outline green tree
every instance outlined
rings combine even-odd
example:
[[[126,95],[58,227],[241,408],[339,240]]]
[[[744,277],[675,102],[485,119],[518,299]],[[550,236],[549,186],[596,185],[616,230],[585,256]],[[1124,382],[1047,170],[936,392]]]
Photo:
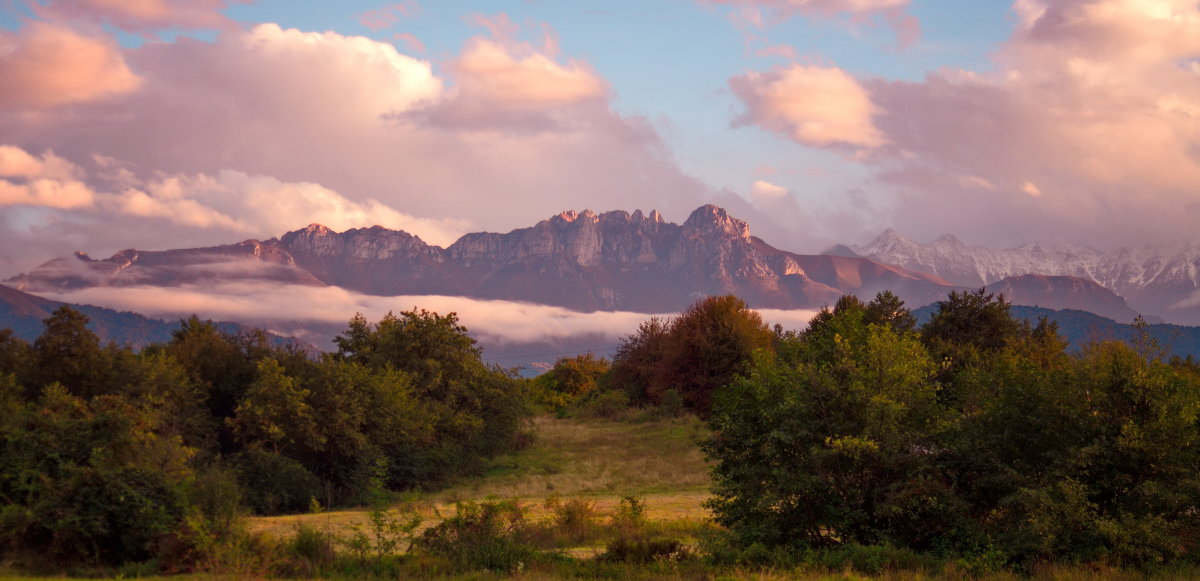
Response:
[[[338,359],[379,371],[390,369],[404,373],[408,377],[414,393],[433,423],[435,438],[423,451],[421,480],[427,484],[455,475],[479,470],[486,458],[512,449],[518,442],[519,428],[529,413],[523,385],[511,372],[483,363],[480,350],[453,312],[444,316],[424,310],[390,313],[373,326],[360,313],[351,320],[346,332],[335,338]]]
[[[309,390],[300,387],[297,380],[289,376],[275,359],[263,359],[258,364],[257,377],[250,385],[235,411],[233,418],[228,420],[236,435],[243,443],[253,446],[269,446],[272,452],[277,454],[298,445],[317,447],[323,443],[318,434],[312,408],[307,401]]]
[[[33,365],[27,380],[28,387],[36,389],[54,383],[59,383],[76,395],[87,397],[104,394],[107,390],[109,381],[106,358],[98,337],[86,327],[88,320],[87,316],[65,305],[55,310],[44,322],[45,328],[41,336],[34,342]]]
[[[1003,296],[986,293],[984,287],[976,291],[951,291],[947,300],[938,302],[937,309],[921,330],[921,338],[934,353],[953,357],[957,355],[964,363],[973,363],[982,354],[997,352],[1016,338],[1021,326],[1010,314],[1010,304]]]
[[[715,498],[710,503],[718,522],[730,528],[744,543],[817,545],[887,542],[929,549],[936,540],[960,527],[963,511],[948,480],[933,461],[938,435],[946,424],[945,410],[936,402],[935,364],[913,333],[896,331],[888,324],[862,324],[863,309],[845,306],[829,313],[818,333],[795,339],[805,343],[798,351],[812,350],[796,362],[760,355],[749,376],[736,380],[720,394],[710,422],[714,435],[702,446],[714,461]]]

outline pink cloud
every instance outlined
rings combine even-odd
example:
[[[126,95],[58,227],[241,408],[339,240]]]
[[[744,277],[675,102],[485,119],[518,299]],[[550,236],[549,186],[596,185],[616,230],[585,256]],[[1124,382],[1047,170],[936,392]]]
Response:
[[[359,22],[364,26],[373,31],[378,31],[394,27],[401,19],[413,16],[420,10],[420,4],[414,0],[390,4],[377,9],[366,11],[359,16]]]
[[[834,132],[867,135],[856,144],[872,149],[866,160],[890,195],[879,194],[890,224],[910,232],[938,234],[955,227],[971,232],[981,243],[1014,244],[1034,238],[1063,237],[1104,245],[1195,237],[1195,193],[1200,190],[1200,79],[1188,67],[1200,54],[1200,6],[1189,0],[1138,1],[1132,0],[1020,0],[1014,4],[1017,26],[1009,40],[994,55],[996,71],[983,74],[959,70],[936,70],[920,81],[856,80],[856,116],[807,104],[816,99],[805,83],[787,83],[792,69],[753,73],[729,81],[747,108],[742,120],[784,135],[806,146],[831,147],[856,141],[805,133],[805,122],[858,119],[848,125],[865,130]]]
[[[820,146],[878,147],[885,141],[872,120],[878,112],[862,85],[846,72],[834,67],[793,65],[764,73],[753,72],[729,80],[730,86],[746,106],[746,112],[736,121],[738,125],[756,124],[786,136],[802,144]]]
[[[779,57],[793,62],[799,60],[799,55],[793,46],[786,45],[771,45],[755,50],[756,56],[769,57]]]
[[[398,33],[393,35],[393,39],[404,42],[410,52],[423,53],[426,51],[426,45],[414,35],[409,33]]]
[[[772,23],[777,23],[797,15],[808,17],[831,18],[848,15],[852,21],[862,21],[876,15],[882,16],[896,32],[897,44],[901,47],[908,46],[920,37],[919,21],[905,10],[909,4],[909,0],[694,0],[703,4],[728,5],[735,8],[730,17],[738,27],[749,26],[761,29]]]
[[[472,24],[484,28],[488,31],[494,41],[506,45],[512,45],[516,43],[516,37],[520,30],[520,26],[512,21],[505,13],[500,13],[494,16],[489,16],[482,14],[473,14],[466,20]]]
[[[240,231],[180,224],[177,214],[150,204],[129,206],[159,217],[129,215],[110,197],[89,211],[45,212],[34,216],[10,206],[0,211],[0,265],[50,258],[14,254],[19,247],[53,254],[85,247],[97,251],[220,243],[247,237],[265,238],[343,212],[386,223],[388,207],[413,219],[405,228],[499,230],[522,227],[566,209],[658,209],[678,221],[707,199],[705,187],[679,170],[661,138],[646,120],[613,112],[607,82],[587,65],[518,42],[507,46],[488,39],[471,40],[440,76],[430,63],[400,54],[393,45],[366,38],[262,26],[225,32],[210,43],[181,37],[170,43],[147,43],[123,55],[144,80],[140,89],[94,105],[83,104],[39,117],[0,116],[0,136],[28,153],[53,149],[55,154],[82,164],[90,160],[109,169],[90,169],[86,180],[96,191],[118,196],[131,189],[175,209],[188,199],[248,225]],[[176,199],[150,186],[174,178],[184,185]],[[262,191],[258,199],[232,186],[238,179]],[[247,208],[251,199],[263,200],[261,211]],[[232,196],[246,198],[241,205],[220,201]],[[333,191],[345,201],[325,199]],[[279,200],[307,201],[288,206]]]
[[[69,29],[42,22],[29,22],[18,32],[0,32],[0,108],[40,109],[98,100],[132,92],[140,86],[142,80],[130,70],[118,47],[111,40],[83,35]]]
[[[228,29],[236,25],[221,13],[230,3],[226,0],[52,0],[47,4],[33,4],[35,13],[44,18],[57,21],[107,23],[129,32],[142,33],[165,28],[206,29]],[[251,0],[233,0],[237,2],[247,2]]]

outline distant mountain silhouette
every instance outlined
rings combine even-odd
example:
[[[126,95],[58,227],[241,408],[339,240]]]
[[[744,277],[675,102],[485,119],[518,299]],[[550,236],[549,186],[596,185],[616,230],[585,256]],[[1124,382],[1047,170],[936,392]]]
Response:
[[[54,260],[7,282],[20,289],[35,293],[98,286],[169,286],[237,281],[337,286],[373,295],[434,294],[534,302],[579,310],[676,311],[709,294],[737,294],[756,308],[812,308],[834,303],[841,294],[853,293],[869,299],[881,290],[891,290],[910,304],[925,304],[944,296],[953,286],[936,276],[884,264],[866,258],[828,255],[801,255],[777,249],[750,235],[749,225],[715,206],[698,207],[682,225],[665,222],[657,212],[565,212],[532,226],[504,234],[468,233],[446,249],[430,245],[413,235],[376,226],[339,233],[315,224],[274,239],[195,249],[156,251],[125,250],[108,259],[94,260],[84,254]]]
[[[170,322],[148,317],[138,314],[89,305],[69,304],[89,318],[88,328],[97,334],[103,342],[112,341],[138,349],[153,343],[164,343],[171,340],[173,331],[180,327],[179,321]],[[0,285],[0,329],[11,329],[14,335],[26,341],[32,342],[40,336],[43,330],[43,321],[64,303],[50,300]],[[233,334],[251,330],[248,326],[230,322],[219,322],[215,324],[221,332]],[[293,344],[305,350],[315,350],[315,348],[297,340],[272,334],[268,334],[277,345]]]
[[[850,246],[852,252],[877,261],[939,276],[954,284],[977,288],[1011,277],[1025,275],[1066,276],[1087,280],[1108,289],[1126,300],[1129,307],[1147,316],[1148,320],[1162,320],[1191,325],[1200,324],[1200,241],[1173,248],[1124,248],[1106,253],[1080,244],[1058,243],[1034,243],[1006,249],[995,249],[966,244],[951,235],[942,236],[930,244],[921,244],[889,228],[865,246]],[[1088,301],[1100,298],[1089,291],[1090,297],[1056,303],[1092,311]],[[1109,311],[1106,316],[1116,316],[1117,312]]]
[[[1078,351],[1088,344],[1096,341],[1113,340],[1132,343],[1137,334],[1132,324],[1119,322],[1093,313],[1074,309],[1057,310],[1048,308],[1013,305],[1010,310],[1015,318],[1036,324],[1040,316],[1058,324],[1059,334],[1068,341],[1071,350]],[[1147,325],[1146,331],[1168,355],[1200,357],[1200,327],[1158,323]],[[931,304],[912,311],[921,325],[926,322],[937,309],[937,304]]]

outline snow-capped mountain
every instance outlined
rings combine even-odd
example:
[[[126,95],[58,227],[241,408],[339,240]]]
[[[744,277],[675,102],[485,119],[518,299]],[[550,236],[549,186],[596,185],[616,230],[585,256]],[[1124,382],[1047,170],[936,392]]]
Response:
[[[849,247],[854,253],[883,263],[934,274],[954,284],[976,287],[987,285],[1009,277],[1027,275],[1073,276],[1092,281],[1126,298],[1130,306],[1144,314],[1183,324],[1200,324],[1200,242],[1194,242],[1175,249],[1127,248],[1105,252],[1081,245],[1064,243],[1033,243],[1014,248],[996,249],[966,244],[951,235],[942,236],[930,244],[922,244],[889,229],[866,245]]]

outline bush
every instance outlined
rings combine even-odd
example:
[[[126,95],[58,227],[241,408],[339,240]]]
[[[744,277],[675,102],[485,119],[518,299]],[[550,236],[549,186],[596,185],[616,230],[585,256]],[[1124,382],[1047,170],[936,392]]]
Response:
[[[239,483],[246,494],[246,502],[255,513],[268,515],[289,512],[305,512],[312,499],[322,495],[320,481],[298,462],[290,458],[263,450],[251,448],[241,453],[234,459]]]
[[[456,504],[456,514],[424,532],[413,545],[417,552],[449,559],[464,569],[485,569],[500,572],[511,572],[524,566],[535,558],[538,550],[524,541],[526,523],[524,511],[515,501],[477,504],[472,502],[461,502]]]
[[[630,563],[648,563],[663,560],[680,560],[687,557],[688,553],[681,542],[676,539],[636,537],[629,537],[621,536],[609,543],[601,559],[606,561]]]
[[[586,418],[614,419],[629,409],[630,403],[629,397],[623,392],[613,390],[601,392],[592,397],[585,400],[578,410],[576,415]]]
[[[35,506],[29,515],[33,518],[21,533],[31,550],[40,544],[44,557],[63,562],[82,560],[95,564],[112,565],[150,559],[154,554],[155,544],[172,530],[182,518],[180,495],[161,474],[141,469],[131,468],[103,471],[90,468],[78,468]]]

